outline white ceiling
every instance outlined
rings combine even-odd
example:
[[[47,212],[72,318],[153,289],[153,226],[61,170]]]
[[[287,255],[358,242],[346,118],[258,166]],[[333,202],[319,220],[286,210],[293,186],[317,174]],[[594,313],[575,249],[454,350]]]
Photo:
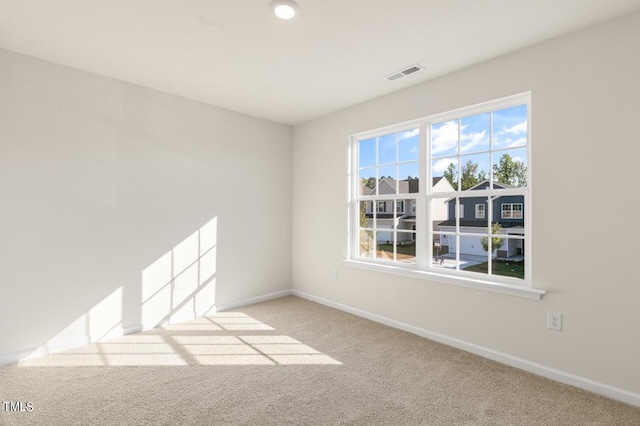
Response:
[[[572,31],[640,9],[640,0],[298,0],[302,13],[292,21],[281,21],[271,15],[265,0],[0,0],[0,47],[88,71],[275,121],[294,125],[352,105]],[[415,63],[423,65],[427,69],[392,84],[381,77]]]

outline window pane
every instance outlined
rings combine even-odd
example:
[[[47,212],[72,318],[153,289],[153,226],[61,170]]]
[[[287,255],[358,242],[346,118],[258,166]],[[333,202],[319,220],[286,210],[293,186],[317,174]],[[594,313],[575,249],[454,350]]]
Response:
[[[419,166],[417,162],[413,163],[408,163],[398,165],[398,178],[401,180],[416,180],[411,186],[406,188],[406,192],[401,186],[400,193],[418,193]]]
[[[396,261],[404,263],[416,264],[416,251],[415,232],[403,232],[399,230],[396,234],[397,241],[396,248]]]
[[[362,257],[366,257],[371,258],[375,256],[373,256],[374,244],[374,231],[366,230],[368,231],[362,230],[359,233],[359,248],[358,255]]]
[[[460,157],[461,169],[461,189],[464,191],[469,189],[489,179],[491,167],[490,159],[491,160],[489,153],[481,154],[462,156]]]
[[[457,156],[437,159],[432,161],[432,174],[433,178],[432,183],[432,192],[444,192],[457,190],[458,184],[458,161]]]
[[[490,113],[467,117],[461,119],[461,154],[468,154],[477,152],[488,151],[490,147]]]
[[[519,149],[495,152],[493,154],[493,179],[495,183],[502,184],[513,187],[522,187],[526,186],[527,172],[527,149]],[[498,187],[494,183],[494,189],[502,189]]]
[[[388,239],[382,240],[378,243],[377,248],[377,258],[387,260],[394,260],[394,253],[393,236],[391,235]]]
[[[396,179],[397,179],[396,172],[396,166],[378,167],[378,175],[379,183],[378,194],[397,194],[396,184],[397,186]]]
[[[441,197],[439,198],[431,198],[429,207],[432,215],[432,220],[431,229],[434,231],[438,231],[443,230],[442,227],[446,227],[455,226],[455,216],[453,208],[455,201],[455,199]],[[452,228],[448,231],[455,232],[455,228]]]
[[[398,137],[399,141],[398,154],[398,159],[400,162],[407,161],[417,161],[419,158],[419,128],[399,133]]]
[[[432,125],[431,146],[431,153],[432,157],[441,157],[451,155],[458,155],[458,141],[459,125],[457,120]]]
[[[396,136],[397,135],[393,134],[378,137],[378,164],[388,164],[396,162]]]
[[[524,262],[525,258],[524,247],[524,239],[520,238],[503,238],[503,244],[496,250],[494,258],[492,262],[492,274],[517,278],[524,279]],[[524,236],[524,232],[520,233],[513,229],[506,231],[513,236]]]
[[[375,168],[368,168],[359,170],[359,195],[370,195],[373,189],[373,194],[375,194],[376,181],[376,177],[377,171]]]
[[[450,243],[455,246],[456,236],[453,234],[445,234],[442,233],[438,234],[434,234],[433,254],[432,265],[436,267],[456,270],[457,262],[455,253],[450,252]]]
[[[460,269],[474,272],[478,272],[486,274],[488,269],[488,257],[489,253],[484,249],[487,240],[486,227],[485,228],[471,229],[464,228],[464,232],[477,232],[477,236],[462,235],[459,239],[459,245],[455,245],[451,248],[454,252],[458,252],[460,263]]]
[[[375,142],[375,138],[359,141],[359,146],[358,153],[359,151],[358,167],[375,166],[375,150],[376,149]]]
[[[373,228],[373,202],[367,201],[360,201],[359,206],[359,222],[358,224],[360,228]]]
[[[526,145],[527,133],[527,109],[526,105],[522,105],[493,112],[493,149],[500,149],[518,147]]]
[[[375,227],[380,233],[378,236],[378,240],[386,241],[387,239],[391,240],[390,236],[387,234],[386,229],[393,229],[394,213],[394,200],[382,200],[374,202],[374,206],[376,210],[376,215]]]

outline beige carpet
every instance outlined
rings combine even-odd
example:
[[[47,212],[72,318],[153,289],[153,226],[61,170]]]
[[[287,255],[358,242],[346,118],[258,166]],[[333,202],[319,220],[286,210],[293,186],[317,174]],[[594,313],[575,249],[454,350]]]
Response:
[[[6,412],[0,404],[0,424],[92,425],[137,424],[329,425],[333,424],[392,425],[640,425],[640,409],[542,378],[428,340],[295,297],[291,296],[184,323],[121,338],[0,368],[0,399],[33,403],[33,412]]]

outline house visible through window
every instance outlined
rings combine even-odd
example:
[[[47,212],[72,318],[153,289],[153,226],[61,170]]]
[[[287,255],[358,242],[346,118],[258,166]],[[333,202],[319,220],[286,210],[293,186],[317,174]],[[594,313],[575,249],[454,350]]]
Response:
[[[349,259],[372,264],[401,266],[406,263],[414,271],[435,272],[455,277],[507,284],[530,286],[531,238],[529,227],[531,171],[528,162],[530,147],[530,94],[523,94],[436,115],[352,137],[352,174],[351,227],[355,232],[350,234]],[[359,208],[363,202],[372,203],[369,209]]]

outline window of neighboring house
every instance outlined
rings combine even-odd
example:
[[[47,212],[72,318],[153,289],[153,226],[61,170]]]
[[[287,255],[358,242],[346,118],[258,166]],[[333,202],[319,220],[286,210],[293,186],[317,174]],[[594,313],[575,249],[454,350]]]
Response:
[[[357,266],[376,265],[374,269],[394,272],[404,264],[411,264],[408,274],[425,273],[430,280],[452,277],[454,283],[459,278],[481,287],[486,283],[499,284],[513,292],[513,288],[530,287],[531,253],[530,215],[531,210],[530,191],[531,171],[528,165],[530,146],[530,94],[522,94],[450,112],[434,115],[381,130],[368,132],[352,137],[352,195],[352,227],[356,232],[350,234],[349,260],[358,260]],[[500,209],[501,218],[524,219],[522,233],[508,233],[490,219],[498,214],[495,209]],[[363,201],[376,203],[376,209],[371,216],[363,219],[357,207]],[[465,204],[475,206],[475,218],[487,220],[462,223]],[[402,217],[406,198],[410,198],[412,217]],[[378,213],[385,213],[386,202],[396,206],[391,216],[378,217]],[[499,203],[501,197],[508,197],[522,202]],[[396,269],[378,268],[392,262]],[[539,294],[538,290],[529,289],[521,291]],[[438,242],[438,257],[434,247]]]
[[[519,203],[505,203],[501,205],[501,219],[520,219],[524,216],[522,215],[523,209],[523,204]]]

